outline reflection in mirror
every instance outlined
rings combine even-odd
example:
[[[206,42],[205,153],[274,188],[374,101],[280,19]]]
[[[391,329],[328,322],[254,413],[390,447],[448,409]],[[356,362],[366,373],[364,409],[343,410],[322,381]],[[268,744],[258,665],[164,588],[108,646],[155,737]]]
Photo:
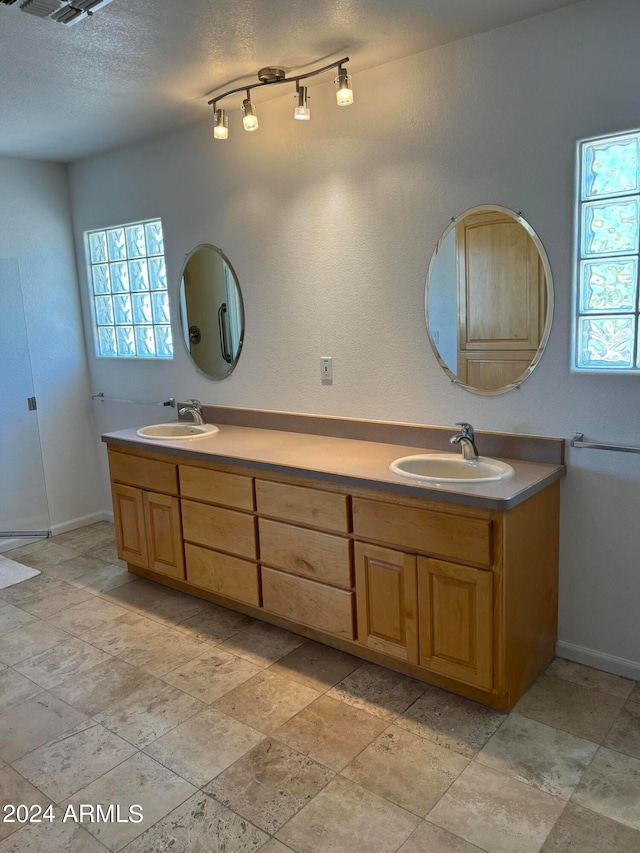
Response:
[[[182,332],[187,350],[197,369],[210,378],[217,380],[226,378],[235,368],[242,347],[244,331],[244,312],[241,291],[234,271],[224,254],[213,245],[203,244],[196,247],[186,258],[181,277],[179,298]]]
[[[542,244],[530,225],[518,214],[498,206],[474,207],[451,223],[440,240],[430,263],[425,296],[426,321],[431,343],[441,365],[454,382],[471,391],[483,394],[500,394],[519,386],[538,363],[549,335],[553,310],[553,291],[550,267]]]

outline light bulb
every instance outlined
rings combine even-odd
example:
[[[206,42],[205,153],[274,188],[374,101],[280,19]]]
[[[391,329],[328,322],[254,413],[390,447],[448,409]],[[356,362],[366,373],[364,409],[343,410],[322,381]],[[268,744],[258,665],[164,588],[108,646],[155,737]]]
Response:
[[[254,111],[254,107],[248,98],[243,101],[242,107],[243,113],[243,125],[245,130],[250,132],[258,129],[259,125],[257,116]]]
[[[217,109],[215,112],[214,137],[216,139],[228,139],[228,118],[224,109]]]
[[[294,110],[294,118],[298,120],[310,120],[310,109],[308,105],[308,100],[307,87],[303,86],[298,86],[296,94],[296,106]]]
[[[344,68],[339,68],[338,76],[334,79],[337,87],[336,96],[337,104],[340,106],[352,105],[353,101],[353,93],[351,87],[351,78]]]

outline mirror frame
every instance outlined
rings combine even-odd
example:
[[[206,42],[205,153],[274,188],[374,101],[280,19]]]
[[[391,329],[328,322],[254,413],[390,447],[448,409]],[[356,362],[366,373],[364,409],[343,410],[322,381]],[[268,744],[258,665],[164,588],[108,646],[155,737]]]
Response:
[[[425,287],[424,310],[426,327],[429,341],[438,362],[453,384],[472,393],[487,396],[496,396],[520,387],[522,383],[528,378],[540,361],[550,335],[554,312],[554,290],[552,273],[547,254],[541,241],[534,229],[521,214],[501,205],[489,204],[471,207],[452,219],[438,241],[430,259]],[[526,371],[513,382],[495,389],[482,389],[461,382],[444,361],[432,336],[429,324],[428,295],[432,267],[445,239],[465,217],[482,212],[499,212],[511,217],[525,229],[533,241],[538,251],[545,272],[547,304],[545,323],[538,348]]]
[[[245,313],[243,297],[238,277],[232,264],[222,250],[210,243],[200,243],[189,252],[185,256],[179,277],[178,288],[178,296],[180,331],[180,337],[184,345],[187,354],[196,371],[212,381],[220,381],[227,378],[232,373],[236,366],[242,351],[245,331]],[[220,376],[213,376],[202,369],[193,358],[183,333],[185,319],[183,315],[181,292],[183,285],[185,270],[189,261],[195,253],[204,248],[211,249],[217,253],[227,265],[232,274],[237,288],[239,304],[242,312],[242,330],[239,338],[237,354],[224,374]]]

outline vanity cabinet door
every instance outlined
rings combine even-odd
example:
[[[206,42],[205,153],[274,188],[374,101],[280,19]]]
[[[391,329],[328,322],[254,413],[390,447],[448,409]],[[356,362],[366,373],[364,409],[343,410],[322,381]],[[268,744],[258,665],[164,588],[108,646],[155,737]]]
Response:
[[[159,573],[180,579],[185,578],[180,507],[178,498],[149,492],[142,492],[147,536],[148,568]]]
[[[416,575],[416,556],[387,548],[356,542],[355,551],[357,611],[358,642],[372,649],[409,662],[418,663],[418,609]]]
[[[142,567],[148,568],[148,553],[143,496],[142,490],[113,482],[112,487],[112,497],[114,513],[114,520],[118,557],[126,562]]]
[[[420,664],[435,672],[478,687],[489,689],[493,686],[493,572],[423,557],[418,557],[418,576],[420,627]]]

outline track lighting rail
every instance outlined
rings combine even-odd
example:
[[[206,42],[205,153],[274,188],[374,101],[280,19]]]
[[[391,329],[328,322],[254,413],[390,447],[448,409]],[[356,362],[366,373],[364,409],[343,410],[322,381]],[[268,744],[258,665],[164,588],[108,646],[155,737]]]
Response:
[[[298,83],[302,80],[316,76],[326,72],[334,68],[339,68],[345,63],[349,61],[349,56],[334,62],[321,68],[299,75],[291,77],[279,76],[273,75],[275,79],[260,79],[260,82],[252,84],[248,86],[241,86],[226,92],[213,98],[207,102],[209,106],[213,105],[215,110],[218,102],[229,96],[242,92],[249,92],[254,89],[266,86],[270,86],[285,83]],[[261,70],[257,73],[259,78],[263,78],[263,72],[272,71],[282,71],[282,69],[276,68],[266,68]]]
[[[251,91],[257,88],[286,83],[295,85],[296,106],[294,112],[294,119],[308,121],[310,116],[308,88],[299,82],[337,68],[338,72],[335,82],[336,86],[336,98],[338,106],[347,106],[353,103],[353,94],[349,75],[344,65],[349,60],[348,56],[320,68],[287,78],[285,69],[277,66],[267,66],[258,71],[258,83],[237,87],[214,97],[207,103],[213,106],[214,118],[213,135],[215,139],[228,139],[229,120],[225,109],[218,106],[219,102],[230,96],[245,91],[245,97],[242,103],[243,124],[245,131],[256,131],[259,125],[255,107],[251,100]]]

